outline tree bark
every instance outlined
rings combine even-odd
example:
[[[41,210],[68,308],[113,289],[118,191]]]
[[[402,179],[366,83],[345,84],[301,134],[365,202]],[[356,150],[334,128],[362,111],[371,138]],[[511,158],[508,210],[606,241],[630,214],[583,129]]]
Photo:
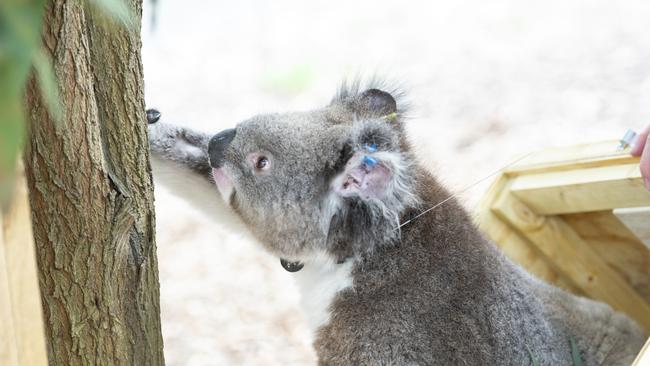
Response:
[[[100,15],[83,0],[52,0],[47,2],[43,33],[45,51],[50,54],[60,87],[60,98],[66,116],[59,122],[49,117],[36,83],[32,80],[27,87],[27,105],[31,128],[25,156],[45,322],[49,361],[52,365],[160,365],[164,363],[160,321],[158,272],[154,231],[153,187],[149,160],[143,91],[143,76],[140,51],[141,0],[126,0],[135,15],[135,26],[129,30]]]

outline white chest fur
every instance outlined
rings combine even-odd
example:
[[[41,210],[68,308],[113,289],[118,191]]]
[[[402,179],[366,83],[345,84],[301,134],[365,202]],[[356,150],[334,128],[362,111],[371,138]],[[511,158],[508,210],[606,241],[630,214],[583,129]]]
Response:
[[[314,257],[304,261],[304,268],[294,274],[295,279],[301,292],[301,305],[305,314],[310,329],[314,332],[320,327],[327,324],[330,319],[331,311],[330,306],[337,294],[341,291],[352,286],[352,278],[351,274],[353,261],[349,260],[342,264],[338,264],[328,256],[323,254]]]

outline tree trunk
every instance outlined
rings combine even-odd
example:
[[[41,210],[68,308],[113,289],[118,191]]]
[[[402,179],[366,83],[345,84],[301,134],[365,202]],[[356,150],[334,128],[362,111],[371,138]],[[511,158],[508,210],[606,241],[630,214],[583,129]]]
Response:
[[[159,287],[154,228],[153,190],[146,131],[140,32],[141,0],[126,0],[135,15],[135,26],[129,30],[100,15],[83,1],[52,0],[47,2],[43,33],[45,51],[50,54],[60,87],[60,98],[66,116],[58,123],[49,117],[37,86],[33,80],[28,84],[27,105],[31,128],[25,156],[45,322],[49,361],[55,365],[160,365],[164,363],[159,310]]]

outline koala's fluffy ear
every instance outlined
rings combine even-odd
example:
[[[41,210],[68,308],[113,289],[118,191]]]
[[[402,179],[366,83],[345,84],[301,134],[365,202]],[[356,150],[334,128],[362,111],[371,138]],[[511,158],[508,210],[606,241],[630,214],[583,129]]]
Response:
[[[409,107],[405,93],[397,86],[392,86],[388,83],[378,80],[372,80],[366,83],[356,80],[355,81],[342,83],[337,93],[332,100],[329,106],[327,119],[334,124],[348,124],[355,121],[371,119],[381,119],[389,123],[394,126],[400,126],[408,111]]]
[[[397,111],[397,106],[395,98],[390,93],[377,89],[368,89],[360,94],[355,104],[357,110],[360,114],[380,117],[389,115]]]

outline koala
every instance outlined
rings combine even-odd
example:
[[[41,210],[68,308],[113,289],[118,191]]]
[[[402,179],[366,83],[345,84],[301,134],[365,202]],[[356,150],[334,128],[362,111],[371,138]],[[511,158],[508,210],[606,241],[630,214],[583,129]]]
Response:
[[[158,111],[148,111],[148,130],[154,177],[200,209],[237,230],[246,230],[294,276],[300,288],[305,315],[312,332],[319,365],[571,365],[573,356],[571,344],[576,345],[584,365],[629,365],[644,343],[643,330],[630,319],[605,304],[578,297],[540,281],[506,258],[474,225],[469,215],[454,198],[427,214],[419,215],[451,195],[416,159],[403,127],[409,111],[402,92],[383,83],[344,83],[329,105],[309,111],[258,115],[214,135],[191,130],[161,121]]]

